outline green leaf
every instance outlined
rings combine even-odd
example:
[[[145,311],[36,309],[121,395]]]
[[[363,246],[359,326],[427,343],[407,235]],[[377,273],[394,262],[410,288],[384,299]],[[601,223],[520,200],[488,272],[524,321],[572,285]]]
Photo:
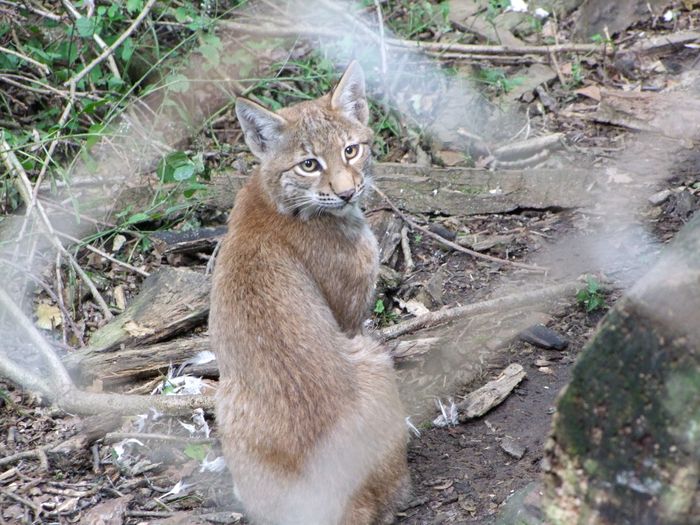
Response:
[[[126,4],[126,8],[129,13],[132,13],[143,10],[143,0],[127,0]]]
[[[379,314],[381,314],[385,312],[385,306],[383,300],[379,299],[375,302],[374,313]]]
[[[180,182],[190,179],[194,175],[195,171],[195,165],[190,161],[189,163],[178,166],[174,168],[172,176],[175,181]]]
[[[106,125],[101,123],[97,123],[90,126],[87,133],[86,145],[88,149],[95,145],[101,138]]]
[[[203,461],[206,457],[209,451],[209,446],[205,444],[198,444],[188,443],[185,447],[183,451],[185,455],[194,460],[199,462]]]
[[[123,42],[121,49],[121,59],[126,62],[129,61],[132,56],[135,49],[135,45],[133,39],[130,37]]]
[[[111,19],[113,19],[119,15],[120,8],[120,4],[116,2],[112,2],[112,3],[107,12],[107,16]]]
[[[203,56],[208,63],[212,66],[218,66],[220,63],[220,58],[219,51],[216,46],[209,44],[203,44],[199,46],[198,50]]]
[[[179,7],[174,10],[174,14],[175,18],[178,23],[186,23],[192,20],[192,11],[187,9],[184,7]]]
[[[76,20],[75,25],[77,31],[80,37],[86,38],[90,38],[94,34],[95,28],[95,22],[93,18],[83,17]]]
[[[182,191],[185,198],[191,198],[197,191],[204,190],[208,189],[208,185],[196,182],[191,182],[193,183],[188,184],[186,188]]]
[[[138,223],[145,222],[151,219],[151,216],[146,213],[141,212],[131,215],[129,218],[126,222],[127,225],[137,224]]]

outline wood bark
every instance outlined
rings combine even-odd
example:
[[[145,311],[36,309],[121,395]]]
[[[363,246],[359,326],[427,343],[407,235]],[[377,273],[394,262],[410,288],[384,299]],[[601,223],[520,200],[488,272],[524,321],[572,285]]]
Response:
[[[672,525],[700,523],[700,341],[700,256],[700,213],[685,227],[657,265],[609,312],[574,368],[572,381],[560,399],[546,455],[547,462],[545,511],[551,524],[610,525],[624,523],[661,523]]]

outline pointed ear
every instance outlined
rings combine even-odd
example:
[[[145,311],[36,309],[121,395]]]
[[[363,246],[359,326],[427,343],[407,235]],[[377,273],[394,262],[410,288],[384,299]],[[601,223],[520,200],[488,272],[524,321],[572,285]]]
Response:
[[[284,128],[287,123],[282,117],[247,99],[240,97],[236,100],[235,111],[244,134],[245,140],[252,153],[259,158],[265,155],[278,139]]]
[[[342,113],[345,117],[356,120],[365,125],[367,124],[369,117],[369,110],[365,93],[365,83],[364,74],[361,67],[356,61],[351,61],[331,95],[331,108]]]

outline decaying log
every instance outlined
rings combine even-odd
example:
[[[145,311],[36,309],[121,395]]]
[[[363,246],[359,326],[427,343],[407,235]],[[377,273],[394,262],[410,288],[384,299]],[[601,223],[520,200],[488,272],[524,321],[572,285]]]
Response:
[[[594,197],[589,190],[594,178],[593,172],[576,169],[535,169],[500,171],[474,168],[441,168],[425,167],[409,164],[378,163],[375,167],[375,184],[401,209],[412,214],[442,214],[456,216],[464,216],[493,213],[506,213],[522,208],[538,209],[583,207],[592,204]],[[210,203],[216,207],[226,209],[231,207],[234,195],[248,177],[229,172],[212,178],[212,187],[209,195]],[[371,194],[366,201],[366,209],[384,206],[382,200],[375,194]]]
[[[168,341],[145,346],[140,346],[121,349],[113,352],[92,352],[84,356],[78,365],[81,378],[85,381],[100,379],[105,384],[111,385],[131,382],[138,379],[152,377],[166,372],[169,366],[177,366],[201,352],[210,350],[209,340],[207,336],[199,335],[198,336],[178,338]],[[209,375],[198,369],[197,375]],[[216,364],[212,363],[215,370]]]
[[[207,276],[185,268],[162,267],[145,280],[143,288],[139,294],[122,314],[93,334],[89,346],[69,354],[65,360],[66,366],[71,369],[77,367],[83,359],[96,353],[109,352],[122,347],[141,346],[158,342],[187,331],[205,321],[208,314],[210,282]]]

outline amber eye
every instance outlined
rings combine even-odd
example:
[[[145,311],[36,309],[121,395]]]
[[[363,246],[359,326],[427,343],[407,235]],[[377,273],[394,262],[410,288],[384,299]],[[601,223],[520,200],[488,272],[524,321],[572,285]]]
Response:
[[[313,158],[309,158],[299,163],[299,167],[306,173],[312,173],[319,170],[320,166],[319,161]]]
[[[353,159],[354,158],[358,155],[360,150],[360,146],[357,144],[347,146],[344,150],[344,153],[347,160]]]

